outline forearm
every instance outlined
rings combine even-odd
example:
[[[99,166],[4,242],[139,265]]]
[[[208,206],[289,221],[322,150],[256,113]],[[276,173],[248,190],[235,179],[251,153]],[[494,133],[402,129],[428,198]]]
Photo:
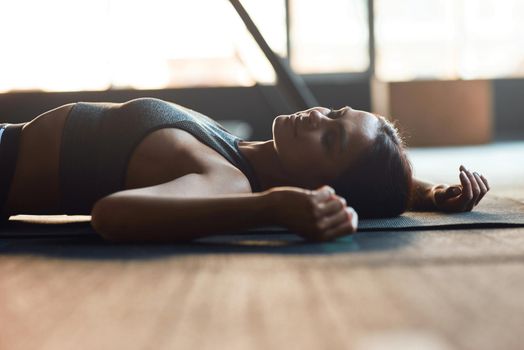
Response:
[[[428,182],[413,178],[413,185],[410,197],[409,209],[417,211],[430,211],[436,209],[435,205],[432,199],[433,190],[436,185]]]
[[[117,195],[107,197],[96,203],[92,213],[92,224],[96,231],[109,240],[120,241],[134,241],[165,242],[184,241],[224,232],[239,231],[254,227],[275,224],[270,196],[265,193],[234,195],[205,198],[192,198],[154,197],[137,195],[121,197]]]

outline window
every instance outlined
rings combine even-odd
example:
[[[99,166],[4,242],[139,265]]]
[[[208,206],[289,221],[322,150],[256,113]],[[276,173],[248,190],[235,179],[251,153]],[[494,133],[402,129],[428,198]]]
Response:
[[[375,0],[376,64],[376,72],[379,79],[392,81],[422,78],[441,79],[465,79],[524,76],[524,27],[521,22],[524,15],[524,3],[520,0],[428,0],[424,1],[412,0]]]
[[[21,90],[67,91],[76,90],[104,90],[110,88],[160,88],[182,86],[198,86],[251,85],[255,82],[273,82],[275,78],[273,70],[246,29],[228,0],[82,0],[18,0],[0,2],[0,24],[2,52],[0,56],[0,91]],[[282,54],[286,54],[285,9],[283,0],[266,0],[262,3],[255,0],[243,0],[244,4],[273,48]]]
[[[134,89],[156,89],[186,86],[250,86],[256,83],[275,83],[275,75],[271,66],[246,29],[228,0],[11,0],[0,2],[0,43],[2,50],[0,57],[0,92],[16,90],[71,91],[77,90]],[[376,65],[375,71],[379,79],[390,81],[426,78],[435,79],[464,79],[524,76],[524,4],[523,0],[375,0]],[[370,64],[368,45],[367,0],[325,0],[321,2],[304,0],[241,0],[273,50],[283,57],[288,57],[292,68],[300,74],[367,72]],[[290,17],[289,33],[286,32],[286,3],[289,4]]]
[[[0,2],[0,23],[2,55],[0,55],[0,92],[16,90],[68,91],[81,90],[102,90],[114,88],[156,89],[185,86],[248,86],[258,83],[275,83],[275,75],[271,66],[246,29],[228,0],[10,0]],[[368,66],[367,47],[366,0],[329,0],[319,3],[302,0],[290,0],[292,27],[291,64],[299,73],[349,72],[366,70]],[[241,0],[243,4],[274,51],[283,57],[287,57],[286,0]]]
[[[367,20],[367,0],[327,0],[321,1],[299,0],[290,0],[290,8],[291,18],[290,39],[291,43],[290,62],[293,69],[299,73],[325,73],[362,72],[367,70],[369,66],[368,46],[369,34]]]

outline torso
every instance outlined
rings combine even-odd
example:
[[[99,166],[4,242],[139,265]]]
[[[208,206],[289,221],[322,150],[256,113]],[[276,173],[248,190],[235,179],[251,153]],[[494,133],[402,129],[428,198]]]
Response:
[[[214,192],[208,194],[241,193],[251,192],[250,184],[244,174],[213,149],[203,144],[188,132],[173,128],[166,128],[150,132],[133,151],[127,167],[125,189],[151,186],[174,180],[190,173],[211,174],[210,181],[216,182],[216,186],[211,186]],[[62,133],[67,116],[74,104],[69,104],[52,110],[41,115],[24,125],[22,131],[16,168],[6,204],[6,211],[12,215],[20,213],[29,214],[60,214],[60,189],[59,176],[60,150]]]

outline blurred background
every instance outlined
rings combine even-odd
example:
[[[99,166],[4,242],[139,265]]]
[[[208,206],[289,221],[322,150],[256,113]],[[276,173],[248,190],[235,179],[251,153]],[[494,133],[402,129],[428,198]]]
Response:
[[[399,122],[409,146],[440,146],[480,144],[524,138],[524,26],[524,2],[519,0],[325,0],[321,2],[301,0],[242,0],[243,4],[271,47],[303,79],[321,105],[332,107],[350,106],[380,113]],[[45,111],[66,103],[80,101],[105,101],[118,102],[144,96],[157,97],[182,104],[225,122],[241,121],[237,133],[248,139],[271,138],[271,122],[277,114],[293,112],[293,108],[276,86],[277,78],[270,64],[249,33],[229,1],[207,0],[0,0],[0,118],[5,122],[27,121]]]

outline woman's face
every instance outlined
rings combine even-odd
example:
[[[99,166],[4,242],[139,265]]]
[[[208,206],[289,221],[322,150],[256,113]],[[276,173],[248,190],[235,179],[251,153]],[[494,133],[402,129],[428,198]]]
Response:
[[[273,136],[275,149],[284,170],[291,179],[297,179],[297,185],[309,188],[315,188],[330,182],[335,179],[358,158],[359,154],[372,144],[376,137],[380,123],[377,117],[371,113],[346,107],[336,110],[332,110],[322,107],[316,107],[289,115],[281,115],[276,117],[273,122]]]

